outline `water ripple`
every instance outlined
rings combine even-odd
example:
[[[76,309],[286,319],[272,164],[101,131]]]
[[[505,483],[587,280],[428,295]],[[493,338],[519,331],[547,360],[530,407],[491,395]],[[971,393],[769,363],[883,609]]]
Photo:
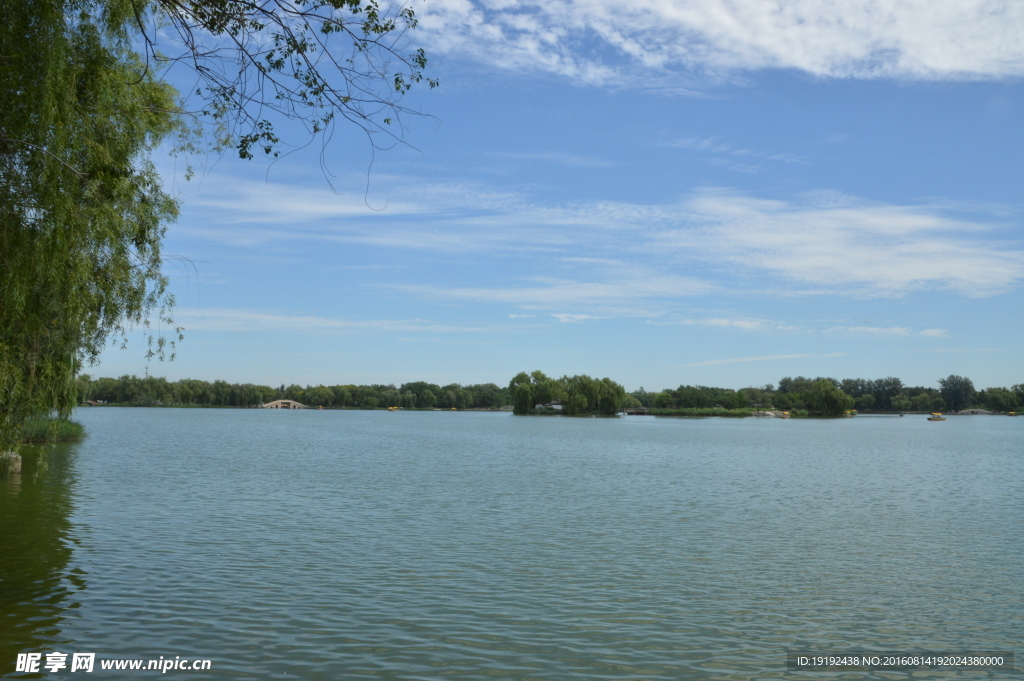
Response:
[[[1024,582],[1021,432],[1016,420],[977,417],[930,424],[919,418],[828,421],[516,418],[505,414],[103,409],[81,410],[91,437],[53,454],[48,474],[0,484],[0,592],[1,672],[12,671],[14,653],[65,648],[110,658],[209,657],[216,678],[391,679],[742,679],[783,677],[785,649],[1014,649],[1021,642]],[[856,674],[857,679],[907,676]]]

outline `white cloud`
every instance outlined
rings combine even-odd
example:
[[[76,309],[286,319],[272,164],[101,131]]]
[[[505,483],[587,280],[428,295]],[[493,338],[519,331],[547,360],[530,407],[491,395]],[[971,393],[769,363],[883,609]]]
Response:
[[[937,337],[942,337],[947,336],[948,332],[944,329],[939,329],[926,329],[921,331],[920,336]]]
[[[749,331],[774,329],[783,330],[794,330],[798,327],[789,327],[776,324],[768,320],[760,319],[717,317],[695,318],[671,318],[665,318],[648,320],[648,324],[660,326],[667,325],[691,325],[736,328]]]
[[[878,335],[893,335],[904,336],[910,333],[909,328],[893,326],[885,328],[881,327],[859,326],[840,326],[831,328],[825,330],[825,332],[841,332]]]
[[[737,319],[719,318],[700,319],[693,323],[709,326],[732,327],[748,330],[757,330],[764,327],[764,322],[760,320]]]
[[[761,69],[790,69],[833,78],[972,79],[1000,78],[1024,74],[1024,4],[999,0],[846,0],[793,0],[783,3],[772,0],[639,0],[629,3],[610,0],[433,0],[416,7],[425,41],[435,53],[462,55],[501,69],[557,73],[579,82],[650,86],[657,82],[679,88],[666,74],[681,70],[695,76],[727,77],[733,73]]]
[[[605,168],[615,166],[613,162],[593,157],[559,152],[502,152],[499,156],[515,160],[548,162],[571,167],[588,168]]]
[[[598,269],[587,272],[598,280],[586,281],[568,279],[538,278],[526,285],[509,285],[505,287],[445,287],[430,285],[388,285],[393,289],[433,299],[443,299],[482,303],[503,303],[533,309],[548,309],[561,307],[586,305],[606,313],[613,307],[619,306],[615,316],[647,316],[649,312],[636,308],[625,309],[639,301],[653,299],[671,299],[713,292],[716,287],[699,279],[663,273],[652,273],[638,266],[631,274],[628,267],[619,272]]]
[[[585,314],[554,313],[550,315],[562,322],[570,323],[596,319],[601,319],[601,317]]]
[[[307,315],[293,315],[245,309],[199,308],[177,308],[175,312],[175,319],[187,332],[194,331],[260,332],[281,330],[286,331],[386,331],[447,333],[476,332],[492,332],[500,329],[478,326],[442,324],[420,319],[384,320],[359,320]]]
[[[743,148],[717,138],[681,138],[664,144],[664,146],[686,149],[710,156],[709,164],[746,173],[759,173],[763,169],[758,161],[768,161],[788,163],[807,163],[806,161],[791,153],[770,153]]]
[[[700,366],[710,366],[735,363],[766,361],[789,359],[824,358],[829,358],[847,356],[848,353],[831,353],[827,354],[794,354],[782,355],[762,356],[712,360],[684,365],[693,367]]]
[[[528,314],[520,314],[512,313],[507,316],[512,319],[534,318],[538,315]]]
[[[1005,292],[1024,279],[1024,254],[1019,243],[998,240],[996,226],[954,218],[928,206],[878,205],[837,194],[811,195],[797,201],[762,200],[730,192],[704,191],[685,202],[687,226],[663,230],[653,238],[653,250],[671,249],[681,254],[688,251],[713,261],[775,274],[810,291],[857,295],[896,296],[921,289],[945,289],[973,297]]]
[[[629,308],[644,300],[672,300],[726,290],[756,295],[833,295],[867,297],[898,297],[914,291],[941,290],[979,298],[1014,290],[1024,279],[1024,252],[1018,231],[1010,238],[1013,214],[986,215],[985,220],[961,218],[964,208],[941,203],[918,205],[879,204],[829,191],[771,200],[722,189],[702,189],[671,203],[645,204],[605,201],[566,203],[540,202],[524,192],[496,192],[480,184],[425,182],[416,177],[388,176],[380,181],[386,191],[405,197],[405,202],[383,212],[369,211],[326,190],[302,194],[300,210],[289,197],[281,207],[274,202],[291,194],[289,184],[261,194],[265,185],[223,182],[213,200],[190,202],[179,229],[192,236],[250,248],[272,249],[275,256],[307,248],[301,241],[329,241],[366,246],[388,253],[399,250],[452,255],[526,257],[541,275],[499,286],[437,286],[403,283],[402,290],[442,298],[481,302],[499,302],[552,312],[581,305]],[[608,316],[608,310],[580,310]]]
[[[383,217],[390,220],[418,216],[447,216],[452,209],[493,211],[507,209],[521,202],[521,196],[512,192],[495,190],[476,183],[455,181],[440,182],[406,176],[375,173],[365,191],[338,193],[331,190],[322,177],[290,177],[291,182],[276,178],[260,181],[220,173],[185,186],[186,208],[204,213],[216,212],[221,224],[263,224],[271,226],[310,223],[318,221],[363,220]],[[347,174],[334,180],[345,187],[363,187],[367,182],[366,176]]]
[[[1000,348],[937,348],[933,349],[921,349],[916,352],[931,353],[937,353],[941,354],[950,353],[976,353],[999,352],[1004,352],[1004,350]]]

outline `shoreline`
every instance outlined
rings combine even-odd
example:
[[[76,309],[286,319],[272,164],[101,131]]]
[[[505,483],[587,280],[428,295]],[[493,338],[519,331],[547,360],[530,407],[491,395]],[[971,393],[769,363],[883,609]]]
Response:
[[[709,408],[705,409],[650,409],[646,414],[628,414],[620,412],[613,415],[586,413],[572,415],[555,412],[543,412],[523,414],[523,416],[553,416],[579,418],[600,418],[646,416],[669,418],[762,418],[795,419],[837,419],[859,417],[893,417],[930,415],[928,411],[898,413],[894,412],[860,412],[851,415],[829,416],[791,412],[787,415],[779,410],[733,410]],[[449,412],[512,413],[514,409],[510,406],[499,408],[469,408],[465,409],[405,407],[394,409],[387,407],[307,407],[297,409],[265,409],[269,411],[392,411],[415,412]],[[82,404],[75,408],[112,407],[131,408],[178,409],[215,409],[258,410],[264,408],[254,405],[245,406],[227,405],[204,405],[108,403],[95,404]],[[56,440],[32,439],[22,440],[23,444],[37,444],[51,442],[71,442],[80,440],[81,436],[72,436]],[[993,412],[986,413],[945,412],[943,416],[1007,416],[1008,412]]]
[[[470,408],[462,409],[414,407],[401,407],[396,410],[386,407],[338,407],[334,406],[324,407],[315,407],[307,406],[294,411],[404,411],[425,412],[448,412],[452,411],[467,412],[512,412],[512,406],[497,408]],[[175,409],[264,409],[257,405],[208,405],[192,404],[188,405],[176,404],[144,404],[122,403],[108,403],[92,404],[84,403],[75,407],[80,409],[110,407]],[[266,411],[293,411],[289,409],[280,410],[266,409]]]

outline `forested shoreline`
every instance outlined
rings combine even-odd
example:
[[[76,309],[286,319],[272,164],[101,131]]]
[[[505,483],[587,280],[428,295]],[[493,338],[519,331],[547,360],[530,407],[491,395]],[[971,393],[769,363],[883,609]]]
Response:
[[[290,399],[312,407],[362,409],[398,407],[403,409],[514,410],[516,414],[552,413],[554,409],[537,405],[558,405],[558,412],[567,415],[612,415],[629,408],[646,408],[655,414],[746,416],[756,411],[779,410],[825,416],[838,416],[853,408],[860,413],[946,412],[978,407],[999,412],[1011,411],[1024,403],[1024,383],[976,390],[970,378],[952,375],[938,381],[939,387],[908,386],[895,376],[873,380],[794,377],[784,377],[776,384],[738,389],[690,385],[653,392],[641,388],[630,393],[609,378],[598,379],[583,375],[551,378],[539,371],[518,374],[504,387],[492,383],[443,385],[422,381],[394,384],[292,385],[273,386],[184,379],[173,381],[157,377],[93,378],[87,374],[77,377],[78,401],[137,406],[252,407],[279,399]]]
[[[429,382],[419,381],[401,384],[343,385],[281,385],[277,387],[248,383],[240,384],[217,380],[211,382],[194,379],[169,381],[164,378],[128,376],[94,379],[87,375],[78,377],[79,402],[92,401],[124,405],[157,406],[253,407],[279,399],[290,399],[311,407],[369,409],[395,407],[410,409],[500,409],[511,404],[508,390],[492,383],[469,385],[451,384],[443,386]]]
[[[687,385],[654,393],[640,389],[630,394],[641,406],[659,409],[700,409],[705,408],[799,410],[836,415],[847,409],[854,409],[861,413],[941,412],[978,408],[1002,412],[1014,410],[1024,402],[1024,382],[1007,387],[993,387],[977,390],[970,379],[962,376],[951,375],[937,381],[939,388],[906,385],[899,378],[891,377],[872,380],[860,379],[809,378],[801,376],[782,378],[778,384],[736,390]]]

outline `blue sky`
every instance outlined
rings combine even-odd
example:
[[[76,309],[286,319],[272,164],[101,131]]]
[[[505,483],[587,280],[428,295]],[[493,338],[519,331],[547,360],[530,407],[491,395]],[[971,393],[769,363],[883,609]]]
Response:
[[[560,2],[429,0],[415,5],[422,19],[418,39],[434,60],[442,88],[406,100],[434,117],[408,121],[411,145],[372,155],[359,130],[341,130],[326,152],[334,193],[319,168],[316,148],[299,151],[272,165],[226,157],[211,160],[200,178],[185,182],[171,160],[161,159],[171,190],[182,199],[182,216],[169,230],[164,252],[193,262],[168,261],[186,337],[173,364],[150,364],[150,374],[275,384],[398,383],[408,380],[504,384],[519,370],[609,376],[633,390],[696,383],[738,388],[796,375],[875,378],[894,374],[910,384],[931,386],[950,373],[966,374],[980,387],[1024,382],[1019,304],[1024,272],[1022,216],[1024,8],[991,2],[790,3],[648,0],[625,7],[607,0]],[[92,375],[141,374],[146,368],[140,343],[105,353]]]

